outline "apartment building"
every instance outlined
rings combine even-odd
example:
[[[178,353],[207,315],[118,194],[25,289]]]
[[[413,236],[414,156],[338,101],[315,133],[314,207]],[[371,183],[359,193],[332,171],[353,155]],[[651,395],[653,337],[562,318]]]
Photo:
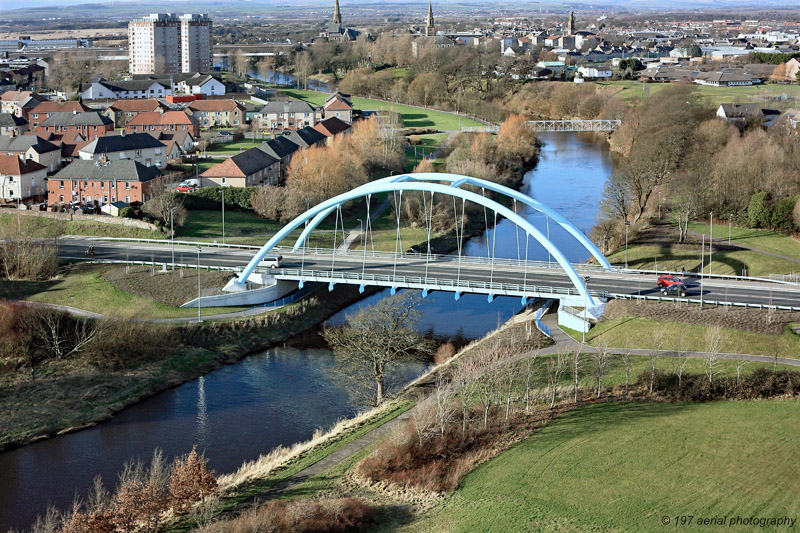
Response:
[[[129,68],[131,74],[169,73],[199,71],[209,71],[212,67],[212,48],[211,43],[212,21],[206,14],[186,14],[179,17],[171,13],[155,13],[142,18],[131,20],[128,25],[129,47]]]

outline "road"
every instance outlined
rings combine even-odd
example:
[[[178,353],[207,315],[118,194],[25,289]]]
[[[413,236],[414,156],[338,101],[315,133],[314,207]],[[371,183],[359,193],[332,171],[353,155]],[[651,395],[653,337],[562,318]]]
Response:
[[[364,256],[357,251],[350,251],[348,255],[336,255],[333,266],[336,273],[388,275],[395,272],[397,276],[420,277],[431,279],[459,279],[467,281],[533,285],[566,289],[573,288],[572,283],[560,268],[538,268],[516,265],[476,263],[462,261],[460,268],[457,256],[446,256],[443,261],[426,264],[424,258],[399,258],[395,267],[393,258]],[[795,284],[713,279],[702,282],[702,296],[705,301],[731,302],[800,308],[800,286]],[[89,244],[95,247],[96,254],[93,259],[172,262],[172,250],[170,244],[140,243],[83,238],[61,239],[59,253],[62,258],[86,259],[84,251]],[[589,290],[596,295],[606,292],[610,295],[659,296],[655,275],[647,274],[606,272],[594,269],[580,274],[590,273]],[[254,254],[256,249],[203,247],[200,257],[200,266],[244,267]],[[331,271],[331,254],[283,253],[283,268],[273,271],[279,276],[287,269],[301,269],[322,272]],[[194,266],[197,261],[196,246],[175,244],[175,262]],[[700,299],[700,279],[687,278],[688,299]]]

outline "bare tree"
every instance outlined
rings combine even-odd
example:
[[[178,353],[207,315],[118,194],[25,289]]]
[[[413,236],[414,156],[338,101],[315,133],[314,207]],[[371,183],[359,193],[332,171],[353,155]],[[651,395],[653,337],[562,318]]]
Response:
[[[64,311],[45,308],[38,308],[28,316],[28,328],[35,340],[35,344],[52,356],[59,360],[68,358],[82,351],[96,339],[101,334],[101,323],[97,321],[84,319],[73,319]]]
[[[240,78],[246,78],[249,72],[250,68],[250,59],[246,55],[243,49],[240,48],[236,50],[234,58],[234,65],[236,73]]]
[[[514,390],[513,386],[517,375],[517,368],[515,364],[508,363],[503,366],[503,381],[505,388],[505,420],[507,421],[509,417],[511,402]]]
[[[430,404],[422,404],[422,403],[412,410],[411,418],[413,423],[415,432],[419,444],[421,447],[430,436],[435,433],[435,417],[434,410]]]
[[[443,436],[447,426],[452,419],[455,411],[455,404],[453,401],[453,386],[452,382],[448,380],[444,372],[437,372],[436,379],[433,395],[435,410],[435,417],[436,425],[439,436]]]
[[[572,354],[570,364],[571,369],[572,373],[573,383],[573,395],[574,393],[573,401],[577,404],[578,398],[578,393],[580,373],[581,359],[581,353],[580,349],[576,349]]]
[[[497,394],[497,386],[498,360],[497,351],[493,349],[489,351],[483,359],[481,378],[478,380],[476,390],[479,400],[483,407],[483,415],[484,427],[488,426],[488,416]]]
[[[477,387],[478,371],[480,366],[474,357],[465,357],[460,360],[452,373],[452,380],[456,388],[455,396],[459,404],[462,416],[462,432],[466,431],[469,407],[474,400],[474,395]]]
[[[569,356],[566,353],[558,352],[555,356],[548,359],[547,366],[547,373],[548,387],[551,397],[550,405],[551,409],[555,406],[558,394],[558,390],[563,374],[567,368]]]
[[[679,347],[676,353],[676,364],[679,383],[679,388],[682,384],[682,375],[688,362],[689,358],[689,353],[685,346],[685,340],[682,336],[679,341]]]
[[[381,300],[373,306],[364,308],[348,318],[346,324],[340,327],[324,328],[323,335],[346,370],[368,375],[372,382],[371,390],[375,407],[384,401],[387,373],[401,358],[428,356],[432,351],[431,343],[412,328],[420,317],[419,307],[421,300],[418,296],[410,292],[404,292]]]
[[[182,226],[188,213],[184,205],[184,197],[160,179],[151,189],[151,198],[142,205],[142,211],[147,214],[161,221],[168,227],[172,220],[174,226]]]
[[[705,373],[709,383],[712,384],[714,376],[717,374],[717,364],[719,359],[721,343],[721,328],[718,326],[712,326],[707,328],[705,336],[705,348],[706,352],[704,360],[705,364]]]
[[[308,88],[308,79],[313,70],[313,63],[311,58],[309,52],[299,52],[295,58],[295,74],[300,84],[306,89]]]
[[[662,329],[655,329],[653,336],[653,346],[650,351],[649,364],[650,375],[649,390],[649,394],[653,393],[654,384],[658,361],[661,356],[661,351],[664,341],[664,335]]]
[[[742,368],[749,362],[743,358],[738,358],[740,359],[736,359],[735,366],[736,366],[737,378],[737,388],[741,386],[740,379],[741,381],[741,374]]]
[[[672,195],[670,211],[678,225],[679,233],[678,242],[685,242],[688,234],[688,225],[697,210],[697,193],[688,191],[684,189],[679,189]]]
[[[526,358],[523,363],[525,384],[525,409],[527,413],[530,408],[530,394],[533,381],[537,371],[537,357],[535,354]]]
[[[603,338],[600,342],[599,350],[592,355],[592,375],[596,384],[596,397],[600,399],[602,388],[602,380],[611,362],[611,351],[604,339]]]

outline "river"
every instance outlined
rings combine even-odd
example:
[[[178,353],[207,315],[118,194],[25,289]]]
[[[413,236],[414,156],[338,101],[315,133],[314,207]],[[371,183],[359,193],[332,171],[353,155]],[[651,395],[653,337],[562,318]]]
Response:
[[[70,505],[75,494],[84,496],[95,475],[101,474],[107,485],[113,485],[124,462],[132,458],[149,459],[154,448],[160,447],[168,458],[189,452],[194,444],[207,455],[212,469],[226,473],[278,445],[287,445],[310,438],[316,428],[330,426],[338,419],[355,413],[342,383],[332,378],[336,366],[331,352],[300,341],[276,347],[149,398],[92,428],[42,441],[0,454],[0,529],[28,527],[51,503],[62,510]],[[612,168],[607,145],[580,134],[558,133],[541,135],[545,143],[537,169],[526,174],[522,191],[550,206],[586,232],[593,225],[603,185]],[[500,297],[488,304],[485,296],[465,295],[456,303],[450,293],[431,293],[424,302],[420,331],[432,330],[437,337],[446,338],[460,334],[469,339],[481,337],[520,311],[520,299]],[[468,255],[486,255],[486,239],[492,240],[497,231],[496,252],[497,257],[518,257],[514,225],[504,219],[485,235],[471,240],[464,249]],[[583,261],[589,255],[568,233],[551,224],[551,236],[571,261]],[[330,321],[339,322],[350,312],[389,294],[384,290],[336,314]],[[411,363],[402,366],[399,373],[407,381],[424,371],[424,364]],[[546,232],[545,218],[526,207],[518,211]],[[529,259],[548,259],[545,250],[531,243]]]

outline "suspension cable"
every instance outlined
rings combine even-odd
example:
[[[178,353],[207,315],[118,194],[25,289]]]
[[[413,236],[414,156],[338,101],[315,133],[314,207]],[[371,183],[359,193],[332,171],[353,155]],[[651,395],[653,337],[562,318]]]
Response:
[[[491,257],[490,278],[490,285],[493,281],[493,271],[495,255],[496,240],[497,230],[497,211],[494,211],[494,225],[492,241]]]
[[[488,220],[487,209],[485,205],[483,207],[485,222],[486,247],[487,249],[487,258],[491,257],[490,256],[489,251],[490,246],[489,243],[488,224]],[[481,193],[485,198],[485,189],[481,186]]]
[[[522,260],[521,259],[520,250],[519,227],[516,223],[515,226],[515,230],[517,250],[518,261]],[[517,201],[515,197],[513,200],[513,205],[514,211],[516,214],[517,210]]]
[[[402,189],[399,193],[399,203],[398,200],[398,191],[393,191],[395,202],[395,210],[397,227],[396,240],[395,254],[394,258],[393,275],[393,280],[396,276],[397,259],[399,254],[400,238],[400,211],[402,204]]]

